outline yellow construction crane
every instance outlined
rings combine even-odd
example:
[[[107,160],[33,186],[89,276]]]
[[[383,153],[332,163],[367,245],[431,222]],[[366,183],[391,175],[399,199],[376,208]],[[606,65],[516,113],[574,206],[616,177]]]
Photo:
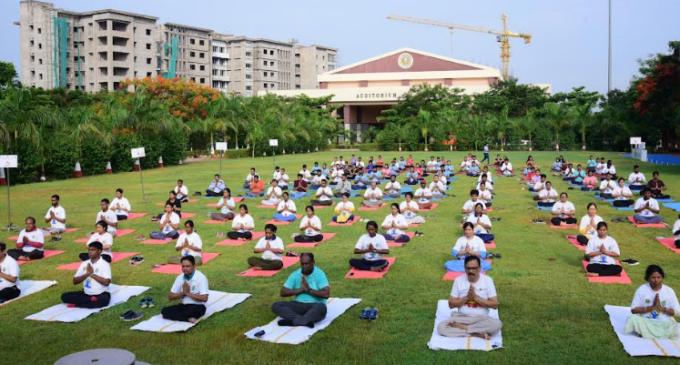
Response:
[[[455,24],[426,19],[421,19],[410,17],[395,15],[388,15],[387,20],[395,20],[442,27],[449,29],[452,33],[455,30],[463,30],[479,32],[493,34],[497,36],[497,40],[501,46],[501,55],[502,68],[501,72],[504,79],[507,80],[509,76],[510,44],[509,41],[509,37],[523,38],[526,44],[531,42],[531,35],[512,32],[507,29],[507,23],[506,16],[504,13],[501,18],[503,22],[503,30],[496,30],[484,27],[479,27]]]

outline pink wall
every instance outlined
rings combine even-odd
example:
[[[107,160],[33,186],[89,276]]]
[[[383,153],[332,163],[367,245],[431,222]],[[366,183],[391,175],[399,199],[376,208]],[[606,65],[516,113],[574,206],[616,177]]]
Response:
[[[413,52],[403,52],[411,54],[414,61],[412,67],[408,69],[401,68],[398,63],[398,59],[402,52],[350,68],[336,73],[337,74],[372,73],[401,72],[414,72],[437,71],[479,70],[478,68],[423,55]]]

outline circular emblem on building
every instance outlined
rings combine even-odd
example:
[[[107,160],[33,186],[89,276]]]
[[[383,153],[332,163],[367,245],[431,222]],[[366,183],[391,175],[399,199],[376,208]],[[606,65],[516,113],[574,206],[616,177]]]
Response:
[[[398,62],[399,66],[403,69],[408,69],[412,67],[414,61],[412,56],[408,53],[402,53],[398,58]]]

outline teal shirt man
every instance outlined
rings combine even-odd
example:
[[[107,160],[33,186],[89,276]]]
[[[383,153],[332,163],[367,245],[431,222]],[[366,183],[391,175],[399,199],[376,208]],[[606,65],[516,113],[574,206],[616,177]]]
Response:
[[[305,276],[309,289],[316,290],[317,291],[329,286],[329,283],[325,274],[320,268],[315,267],[310,275]],[[300,290],[303,273],[302,275],[302,269],[298,269],[290,275],[283,287],[293,290]],[[295,296],[295,301],[305,303],[326,303],[328,299],[314,296],[305,291]]]

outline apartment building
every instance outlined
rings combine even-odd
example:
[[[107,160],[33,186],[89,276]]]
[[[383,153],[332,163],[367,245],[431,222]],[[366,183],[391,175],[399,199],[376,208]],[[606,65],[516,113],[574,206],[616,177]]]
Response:
[[[167,75],[178,77],[208,86],[212,86],[212,42],[213,30],[190,26],[172,23],[166,23],[159,26],[163,46],[161,52],[162,63],[161,68],[162,72]],[[173,64],[175,68],[173,73],[172,68]]]
[[[319,84],[317,81],[317,76],[323,73],[334,70],[338,67],[337,59],[338,49],[317,45],[305,46],[295,45],[295,66],[296,70],[295,89],[312,89],[319,88]]]
[[[229,62],[230,56],[228,49],[227,39],[233,38],[233,35],[229,35],[214,33],[212,41],[212,87],[224,93],[230,92],[229,91],[230,78],[228,73],[230,64]]]

